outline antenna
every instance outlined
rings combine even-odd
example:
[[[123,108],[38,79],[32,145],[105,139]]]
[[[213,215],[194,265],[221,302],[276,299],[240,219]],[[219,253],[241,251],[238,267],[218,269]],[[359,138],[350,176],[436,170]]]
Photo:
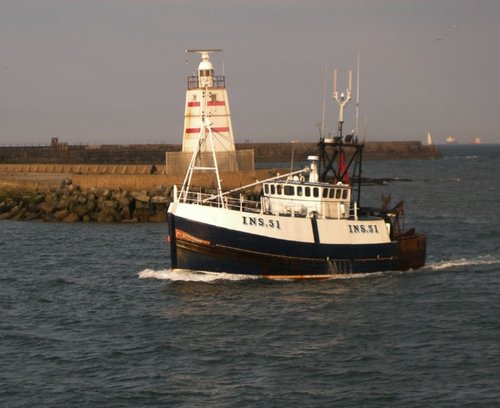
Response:
[[[357,73],[356,94],[356,103],[355,124],[355,132],[356,138],[358,134],[359,120],[359,94],[360,86],[359,88],[360,80],[360,53],[358,50],[357,61]]]
[[[215,52],[222,52],[222,49],[186,49],[185,52],[188,53],[194,53],[201,54],[201,57],[202,61],[209,61],[209,54]]]
[[[364,135],[363,142],[365,142],[367,137],[367,126],[368,118],[365,114],[364,121]]]
[[[186,49],[185,52],[188,53],[192,53],[205,54],[213,52],[222,52],[222,49]]]
[[[320,138],[322,138],[324,134],[325,122],[326,101],[327,81],[326,76],[327,68],[327,64],[325,64],[324,67],[324,76],[323,97],[322,118],[322,119],[320,127]]]
[[[333,98],[339,105],[339,111],[338,132],[338,136],[342,138],[342,131],[344,119],[343,118],[343,113],[345,105],[349,102],[351,98],[352,80],[352,70],[348,70],[348,86],[345,92],[338,93],[337,88],[337,70],[335,69],[333,73]]]

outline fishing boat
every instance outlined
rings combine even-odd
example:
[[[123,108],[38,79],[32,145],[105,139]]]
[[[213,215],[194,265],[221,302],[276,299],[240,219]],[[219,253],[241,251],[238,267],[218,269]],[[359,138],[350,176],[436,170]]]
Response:
[[[426,256],[426,236],[411,229],[405,231],[401,228],[404,211],[402,202],[392,208],[373,209],[361,206],[361,182],[363,143],[359,141],[356,134],[342,135],[343,108],[350,96],[350,89],[345,93],[333,92],[341,107],[337,135],[333,137],[320,135],[317,153],[307,157],[308,165],[301,169],[282,174],[235,189],[224,191],[218,167],[214,140],[216,132],[208,115],[200,118],[198,140],[181,187],[173,188],[173,200],[168,209],[168,226],[172,268],[214,273],[254,275],[264,278],[281,279],[329,278],[344,274],[415,269],[424,265]],[[192,176],[197,171],[212,172],[215,180],[213,191],[204,191],[191,185]],[[244,193],[250,189],[260,192],[255,198]],[[200,159],[204,151],[205,162],[201,164]],[[206,151],[211,152],[208,163]],[[208,87],[203,94],[209,95]]]

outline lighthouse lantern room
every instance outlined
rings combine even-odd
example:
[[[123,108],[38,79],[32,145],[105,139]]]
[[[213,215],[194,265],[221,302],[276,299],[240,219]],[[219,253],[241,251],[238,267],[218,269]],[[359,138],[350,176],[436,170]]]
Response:
[[[198,66],[197,75],[188,77],[185,108],[182,152],[188,153],[196,150],[203,132],[208,132],[208,126],[212,132],[213,142],[213,147],[216,152],[235,152],[235,147],[227,91],[225,85],[225,77],[215,75],[213,66],[209,55],[214,52],[220,52],[220,49],[212,49],[194,50],[190,49],[185,52],[201,54],[201,60]],[[202,147],[202,151],[208,151],[212,147],[206,143]]]

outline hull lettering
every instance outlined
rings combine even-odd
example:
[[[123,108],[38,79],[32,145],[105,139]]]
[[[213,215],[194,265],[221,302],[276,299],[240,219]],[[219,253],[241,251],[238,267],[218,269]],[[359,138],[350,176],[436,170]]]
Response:
[[[379,232],[378,227],[379,226],[372,224],[368,224],[370,225],[348,225],[350,234],[370,234],[377,233]]]
[[[275,220],[271,219],[266,221],[264,218],[258,217],[242,216],[242,221],[243,225],[254,226],[277,229],[281,229],[279,220]]]

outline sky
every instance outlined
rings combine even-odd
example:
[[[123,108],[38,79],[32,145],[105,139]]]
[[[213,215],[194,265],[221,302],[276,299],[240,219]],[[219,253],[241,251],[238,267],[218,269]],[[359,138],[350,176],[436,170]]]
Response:
[[[225,74],[236,142],[260,142],[317,141],[323,116],[324,86],[327,90],[325,133],[336,134],[338,110],[332,99],[332,71],[338,69],[338,90],[347,88],[347,70],[353,69],[353,99],[346,107],[345,130],[354,128],[357,56],[360,55],[360,73],[359,134],[369,140],[424,140],[430,131],[435,143],[444,143],[446,137],[454,136],[460,144],[479,136],[483,143],[500,143],[500,0],[84,0],[0,0],[0,145],[49,144],[52,137],[71,144],[182,143],[182,135],[186,80],[197,68],[199,55],[184,53],[189,48],[219,48],[224,50],[211,57],[217,74]]]

